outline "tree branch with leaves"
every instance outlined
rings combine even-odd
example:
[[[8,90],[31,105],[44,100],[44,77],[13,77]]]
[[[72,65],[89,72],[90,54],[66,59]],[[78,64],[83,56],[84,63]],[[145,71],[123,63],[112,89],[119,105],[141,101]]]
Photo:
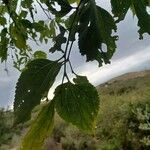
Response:
[[[138,18],[139,34],[140,39],[143,39],[143,34],[150,34],[150,16],[147,9],[150,5],[150,0],[110,0],[110,4],[112,9],[112,13],[97,5],[95,0],[12,0],[0,0],[0,56],[1,62],[7,61],[8,55],[12,58],[15,67],[21,71],[20,77],[16,86],[16,91],[14,103],[15,125],[22,123],[30,119],[32,110],[35,106],[40,104],[42,99],[47,99],[48,92],[54,83],[57,76],[63,67],[62,84],[57,87],[54,92],[55,96],[52,100],[46,103],[32,125],[30,129],[24,138],[21,149],[39,150],[41,149],[45,138],[50,135],[53,127],[53,121],[55,110],[64,120],[73,124],[88,133],[94,133],[99,106],[99,99],[98,94],[94,86],[90,84],[86,77],[78,75],[74,70],[71,63],[70,56],[72,52],[74,42],[78,40],[79,51],[81,55],[86,56],[86,61],[97,61],[100,67],[101,65],[109,63],[116,49],[116,41],[120,38],[116,35],[117,29],[117,23],[124,20],[127,13],[130,8],[134,15]],[[30,40],[40,45],[43,44],[47,44],[51,41],[54,45],[49,48],[49,53],[60,53],[61,57],[54,61],[47,59],[45,51],[33,50],[31,47]],[[72,82],[68,76],[67,66],[69,66],[75,77]],[[38,15],[42,11],[46,17],[43,19],[39,19]],[[104,44],[108,48],[104,50]]]

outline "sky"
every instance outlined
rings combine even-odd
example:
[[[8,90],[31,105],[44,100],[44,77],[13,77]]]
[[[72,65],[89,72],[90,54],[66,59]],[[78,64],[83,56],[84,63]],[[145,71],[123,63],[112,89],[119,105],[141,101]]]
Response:
[[[117,35],[119,35],[119,39],[117,43],[117,49],[112,59],[111,60],[111,64],[105,65],[104,66],[99,68],[97,62],[90,62],[86,63],[85,61],[85,57],[80,56],[78,48],[77,43],[73,46],[73,50],[71,55],[71,59],[74,69],[78,74],[87,76],[90,82],[96,86],[112,78],[128,72],[138,71],[148,69],[150,69],[150,38],[148,35],[144,34],[144,38],[143,40],[139,40],[137,21],[136,17],[133,17],[131,13],[129,12],[126,17],[125,20],[118,24],[118,30]],[[9,59],[7,62],[7,67],[9,71],[7,75],[5,68],[5,64],[0,64],[0,107],[3,107],[12,106],[14,98],[15,91],[15,87],[18,77],[19,79],[20,72],[13,68],[12,62]],[[98,4],[110,11],[110,9],[109,0],[104,0],[100,1],[97,1]],[[49,97],[51,98],[53,94],[53,92],[55,88],[60,82],[60,78],[59,77],[57,81],[51,89],[49,93]],[[42,45],[41,47],[46,49],[47,47]],[[42,15],[41,13],[41,17],[43,17]],[[35,47],[35,45],[32,46]]]

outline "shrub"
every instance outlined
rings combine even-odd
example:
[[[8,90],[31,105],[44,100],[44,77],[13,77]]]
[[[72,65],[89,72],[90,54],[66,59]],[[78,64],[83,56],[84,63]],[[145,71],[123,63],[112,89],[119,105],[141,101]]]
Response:
[[[99,144],[100,146],[99,150],[146,150],[150,148],[150,98],[149,89],[145,89],[143,94],[139,92],[138,94],[134,91],[127,93],[123,95],[119,96],[117,94],[113,96],[108,94],[104,95],[102,98],[101,104],[100,108],[99,119],[97,126],[97,136],[100,140]]]
[[[13,118],[10,111],[5,111],[4,109],[0,109],[0,146],[3,144],[5,144],[9,142],[12,137],[13,133],[12,128],[11,130],[12,122],[12,118]]]

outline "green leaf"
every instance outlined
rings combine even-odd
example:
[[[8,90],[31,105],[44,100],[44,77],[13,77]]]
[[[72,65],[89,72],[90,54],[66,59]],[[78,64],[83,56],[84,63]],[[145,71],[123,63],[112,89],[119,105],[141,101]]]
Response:
[[[41,99],[45,97],[46,97],[50,87],[52,86],[58,73],[59,73],[61,66],[61,64],[56,62],[45,59],[37,59],[30,62],[29,63],[26,67],[24,71],[22,72],[17,84],[16,89],[15,99],[14,103],[15,123],[15,124],[19,123],[24,122],[30,119],[32,110],[36,105],[40,104]]]
[[[34,54],[34,58],[37,59],[42,59],[40,58],[45,59],[47,58],[47,54],[45,52],[41,51],[36,51]]]
[[[71,4],[75,3],[79,4],[80,0],[69,0],[67,1]]]
[[[111,0],[112,10],[112,11],[114,15],[114,17],[118,17],[117,21],[115,22],[118,22],[124,19],[130,7],[133,13],[133,15],[136,15],[138,19],[138,26],[141,28],[139,29],[140,39],[144,38],[141,36],[145,33],[146,33],[150,34],[150,16],[147,11],[147,6],[150,6],[150,1],[148,0]]]
[[[67,29],[70,30],[70,29],[73,23],[73,26],[69,36],[69,41],[75,41],[76,39],[76,34],[78,31],[78,18],[79,14],[78,16],[79,12],[76,16],[76,12],[72,13],[65,21],[66,22],[64,22]]]
[[[29,20],[23,19],[21,20],[20,21],[21,25],[26,28],[32,29],[32,24]]]
[[[56,37],[56,31],[57,27],[56,26],[56,22],[53,20],[52,20],[49,25],[50,30],[49,28],[50,36],[52,38]]]
[[[42,21],[38,21],[40,22],[36,22],[32,24],[32,25],[36,32],[41,32],[45,30],[46,30],[44,26],[44,22]]]
[[[116,45],[115,41],[117,40],[116,36],[112,36],[113,30],[116,31],[116,26],[113,17],[105,10],[100,7],[97,6],[94,0],[89,0],[88,4],[81,9],[83,9],[81,14],[80,17],[79,24],[80,22],[79,29],[79,46],[80,52],[82,55],[86,55],[87,59],[87,61],[91,61],[96,60],[99,62],[99,66],[101,66],[103,62],[108,63],[109,63],[109,61],[115,51],[116,47]],[[103,50],[103,44],[107,46],[107,50]]]
[[[32,7],[33,0],[29,0],[27,1],[21,1],[21,3],[22,7],[26,8],[30,9],[28,8]]]
[[[51,133],[53,128],[54,118],[54,101],[53,101],[43,106],[43,107],[39,114],[31,126],[31,127],[27,133],[24,138],[21,146],[21,150],[39,150],[43,149],[44,141],[47,137],[49,137]]]
[[[77,83],[76,81],[77,84],[73,84],[69,82],[61,85],[56,88],[55,93],[54,99],[55,103],[56,109],[59,115],[66,121],[71,123],[75,125],[79,128],[87,132],[88,133],[92,133],[95,128],[96,118],[98,113],[99,107],[99,99],[98,94],[96,90],[88,81],[83,83],[82,81],[80,84],[80,80],[82,79],[76,79]]]
[[[24,49],[23,50],[27,49],[27,43],[26,42],[27,38],[24,32],[20,32],[20,29],[19,31],[18,27],[12,25],[11,28],[11,34],[13,41],[17,48],[22,49],[20,50]]]
[[[63,54],[62,45],[64,42],[65,44],[67,40],[65,36],[64,36],[66,31],[64,27],[63,26],[59,26],[60,32],[57,36],[53,38],[54,46],[49,49],[49,52],[53,53],[57,51],[61,51]]]
[[[7,56],[8,48],[9,38],[7,36],[7,32],[8,34],[7,29],[8,28],[4,28],[4,30],[3,28],[0,34],[1,39],[0,40],[0,54],[1,62],[4,62],[2,61],[7,60]]]
[[[6,18],[0,16],[0,25],[4,26],[6,23]]]
[[[62,17],[69,13],[72,9],[72,5],[71,7],[68,1],[69,0],[56,0],[54,1],[47,1],[46,4],[51,12],[53,14],[57,16],[55,17]],[[62,9],[58,11],[56,8],[55,3],[56,1],[61,8]]]
[[[83,84],[81,83],[85,84],[83,83],[89,83],[89,82],[86,76],[77,76],[77,77],[73,79],[73,82],[76,84]]]
[[[140,39],[143,39],[143,36],[141,36],[145,33],[146,33],[150,34],[150,16],[147,11],[145,4],[143,0],[132,0],[133,2],[134,7],[136,16],[137,16],[138,20],[138,26],[140,27],[139,31],[138,31],[140,35]]]
[[[27,11],[21,11],[20,16],[23,18],[27,18],[25,17],[29,14],[28,13]]]
[[[131,0],[111,0],[112,12],[112,13],[115,15],[113,16],[118,18],[116,22],[118,22],[124,19],[131,5]]]

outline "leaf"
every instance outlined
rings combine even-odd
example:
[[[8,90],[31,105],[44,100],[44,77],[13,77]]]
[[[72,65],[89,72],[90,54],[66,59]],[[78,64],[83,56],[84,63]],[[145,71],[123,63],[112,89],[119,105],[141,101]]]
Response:
[[[131,5],[131,0],[111,0],[112,12],[112,13],[115,15],[113,16],[119,18],[115,21],[118,22],[124,19]]]
[[[36,51],[34,54],[34,58],[37,59],[42,59],[40,58],[45,59],[47,58],[47,54],[45,52],[41,51]]]
[[[26,28],[32,29],[32,24],[29,20],[23,19],[21,20],[20,21],[21,25]]]
[[[20,14],[20,16],[23,18],[27,18],[25,17],[29,14],[27,13],[29,12],[25,11],[22,10]]]
[[[41,32],[45,30],[46,30],[44,26],[44,22],[42,21],[38,21],[40,22],[36,22],[32,24],[32,25],[36,32]]]
[[[31,116],[31,112],[34,107],[39,104],[40,104],[41,99],[46,96],[49,90],[49,89],[53,84],[57,75],[58,74],[61,67],[61,64],[56,62],[45,59],[37,59],[28,63],[24,71],[22,72],[17,84],[16,89],[15,99],[14,103],[15,123],[16,124],[29,120]]]
[[[147,11],[146,7],[149,6],[150,6],[150,4],[149,0],[111,0],[112,10],[112,11],[114,15],[114,17],[118,17],[117,21],[115,22],[118,22],[124,19],[126,14],[130,7],[133,13],[133,15],[136,15],[138,19],[138,26],[141,28],[139,29],[140,39],[144,38],[141,36],[145,33],[146,33],[150,34],[150,16]]]
[[[4,62],[2,61],[7,60],[7,54],[8,48],[9,38],[7,38],[7,33],[8,33],[6,28],[2,29],[2,30],[0,34],[1,39],[0,40],[0,54],[1,62]]]
[[[69,35],[70,33],[69,37],[69,41],[75,41],[76,39],[76,34],[78,31],[78,14],[80,13],[76,14],[76,12],[72,13],[65,21],[65,25],[68,30],[70,30],[71,29],[71,25],[72,27],[71,33],[70,31]],[[73,27],[72,25],[73,24]]]
[[[31,126],[31,127],[25,136],[22,142],[21,149],[22,150],[39,150],[43,149],[44,140],[51,134],[53,128],[54,118],[54,101],[53,101],[43,106],[43,107],[39,114]]]
[[[6,18],[0,16],[0,25],[4,26],[6,23]]]
[[[139,31],[138,31],[140,35],[140,39],[143,39],[143,36],[141,36],[145,33],[146,33],[150,34],[150,16],[147,11],[146,8],[145,4],[146,5],[143,1],[144,0],[133,0],[133,3],[136,15],[138,19],[138,26],[140,27]]]
[[[50,35],[52,38],[56,37],[56,31],[57,27],[56,26],[56,22],[53,20],[52,20],[49,25],[50,31],[49,29]]]
[[[73,79],[73,82],[76,84],[83,84],[81,83],[85,84],[83,83],[89,83],[89,82],[86,76],[80,76],[78,75],[77,77]]]
[[[95,127],[95,123],[99,108],[99,99],[98,94],[96,90],[88,81],[84,83],[77,82],[81,80],[79,79],[75,79],[77,80],[76,84],[73,84],[70,82],[65,83],[57,87],[55,91],[55,95],[54,98],[56,109],[59,115],[66,121],[71,123],[75,125],[79,128],[89,133],[93,132],[93,131]]]
[[[80,0],[69,0],[67,1],[71,4],[75,3],[79,4]]]
[[[57,51],[61,51],[63,53],[62,47],[61,49],[63,43],[66,43],[67,40],[65,36],[64,36],[66,31],[64,27],[63,26],[59,26],[60,32],[57,36],[53,38],[54,46],[49,49],[49,52],[53,53]]]
[[[49,9],[52,14],[56,15],[56,17],[62,17],[69,13],[72,9],[72,5],[71,7],[68,1],[69,0],[58,0],[52,1],[54,0],[50,1],[47,1],[46,4],[47,5]],[[56,8],[55,3],[56,1],[61,8],[62,9],[58,11]]]
[[[24,49],[23,50],[27,49],[27,42],[26,44],[27,36],[21,31],[20,33],[20,29],[19,31],[18,27],[12,25],[11,28],[11,34],[13,41],[17,48],[22,49],[20,50]]]
[[[103,62],[108,63],[109,63],[109,61],[115,51],[116,47],[116,45],[115,41],[117,40],[116,36],[112,36],[113,30],[116,31],[116,26],[114,20],[110,14],[105,10],[100,7],[96,6],[95,1],[93,0],[89,0],[88,4],[81,9],[83,9],[81,14],[80,17],[79,24],[80,22],[79,29],[79,47],[81,55],[86,55],[87,61],[91,61],[96,60],[99,62],[99,66],[101,66]],[[104,51],[102,46],[103,46],[104,43],[107,47],[108,48]]]

